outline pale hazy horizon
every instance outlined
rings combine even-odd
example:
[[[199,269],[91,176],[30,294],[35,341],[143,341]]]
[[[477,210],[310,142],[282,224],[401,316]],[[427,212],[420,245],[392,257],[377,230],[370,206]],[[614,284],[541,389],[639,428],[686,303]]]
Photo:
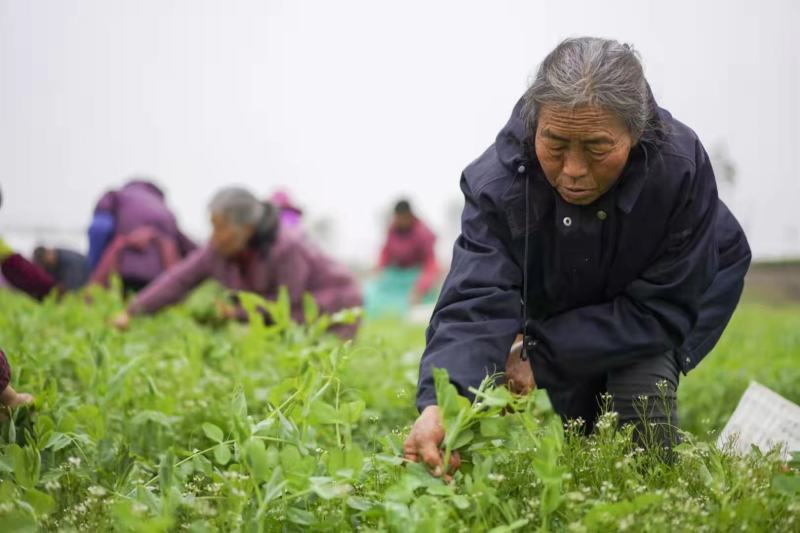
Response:
[[[441,261],[448,262],[462,201],[458,184],[461,170],[492,143],[541,59],[562,38],[579,35],[614,37],[639,49],[658,103],[698,132],[709,152],[735,168],[735,185],[720,183],[721,195],[744,225],[756,259],[800,257],[800,222],[795,205],[800,196],[800,36],[800,4],[788,0],[757,2],[612,2],[377,2],[113,1],[0,0],[0,182],[4,198],[0,218],[0,233],[25,252],[36,241],[85,247],[83,234],[98,196],[134,174],[153,175],[165,190],[183,228],[200,241],[208,234],[206,203],[217,187],[241,183],[264,197],[277,187],[289,189],[313,221],[333,221],[333,230],[323,243],[333,255],[364,266],[375,260],[384,233],[384,215],[397,197],[407,196],[438,233]]]

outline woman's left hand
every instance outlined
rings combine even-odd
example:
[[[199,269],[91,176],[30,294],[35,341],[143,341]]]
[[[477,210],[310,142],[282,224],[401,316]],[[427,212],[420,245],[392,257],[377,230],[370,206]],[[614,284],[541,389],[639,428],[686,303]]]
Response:
[[[527,395],[535,389],[536,385],[531,365],[529,360],[522,360],[523,343],[522,336],[517,336],[508,356],[505,373],[507,386],[512,393],[523,395]]]

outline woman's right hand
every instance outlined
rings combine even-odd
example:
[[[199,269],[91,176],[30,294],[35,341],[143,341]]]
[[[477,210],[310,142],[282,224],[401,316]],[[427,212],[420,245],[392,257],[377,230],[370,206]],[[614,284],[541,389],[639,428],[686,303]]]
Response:
[[[130,315],[127,311],[124,311],[112,318],[111,323],[117,330],[124,331],[129,329],[131,320]]]
[[[9,384],[4,391],[0,392],[0,403],[5,406],[12,409],[15,408],[33,403],[34,398],[31,394],[25,393],[17,393]]]
[[[444,475],[445,481],[450,481],[453,473],[460,467],[460,457],[455,450],[450,456],[450,466],[445,473],[443,465],[444,460],[441,445],[445,436],[445,432],[439,407],[433,404],[425,408],[415,422],[404,444],[404,459],[414,462],[423,462],[428,466],[434,476],[439,477]]]

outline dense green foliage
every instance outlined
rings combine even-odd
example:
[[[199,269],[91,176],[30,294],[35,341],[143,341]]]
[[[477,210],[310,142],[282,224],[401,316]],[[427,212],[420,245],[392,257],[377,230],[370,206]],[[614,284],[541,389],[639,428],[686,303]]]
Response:
[[[465,463],[450,486],[430,476],[423,467],[402,461],[401,444],[416,414],[413,403],[419,357],[423,342],[422,329],[393,322],[367,322],[355,344],[322,333],[326,320],[308,328],[290,325],[281,304],[270,309],[278,319],[274,327],[213,324],[214,290],[206,288],[191,301],[154,317],[136,319],[128,333],[116,332],[106,322],[123,304],[111,293],[95,292],[91,306],[76,296],[39,305],[19,295],[0,291],[0,343],[13,363],[15,388],[36,394],[36,412],[22,408],[0,425],[0,521],[3,530],[259,531],[294,530],[509,531],[513,530],[630,531],[797,531],[800,525],[800,475],[772,454],[737,457],[718,451],[711,443],[750,379],[756,379],[796,401],[800,400],[800,312],[744,304],[715,353],[680,385],[681,424],[690,430],[671,461],[663,462],[656,452],[634,446],[626,431],[616,431],[613,412],[606,414],[592,438],[579,437],[574,427],[564,428],[553,415],[543,392],[522,400],[483,384],[476,405],[460,399],[442,374],[436,384],[450,434],[448,449],[460,449]]]

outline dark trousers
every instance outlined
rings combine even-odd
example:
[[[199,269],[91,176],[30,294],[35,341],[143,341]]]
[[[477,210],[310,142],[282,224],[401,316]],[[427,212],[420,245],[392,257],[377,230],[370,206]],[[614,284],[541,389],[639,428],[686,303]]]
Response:
[[[564,421],[581,419],[585,422],[583,428],[587,435],[592,432],[603,405],[603,394],[608,393],[611,403],[610,408],[617,413],[619,425],[632,424],[636,425],[635,436],[641,444],[653,444],[669,447],[678,442],[676,394],[680,371],[672,351],[660,355],[639,359],[625,366],[610,370],[595,378],[572,384],[566,388],[547,391],[554,409]]]
[[[151,280],[146,280],[148,281],[132,278],[122,278],[123,290],[126,296],[133,293],[137,293],[143,289],[149,284]]]

